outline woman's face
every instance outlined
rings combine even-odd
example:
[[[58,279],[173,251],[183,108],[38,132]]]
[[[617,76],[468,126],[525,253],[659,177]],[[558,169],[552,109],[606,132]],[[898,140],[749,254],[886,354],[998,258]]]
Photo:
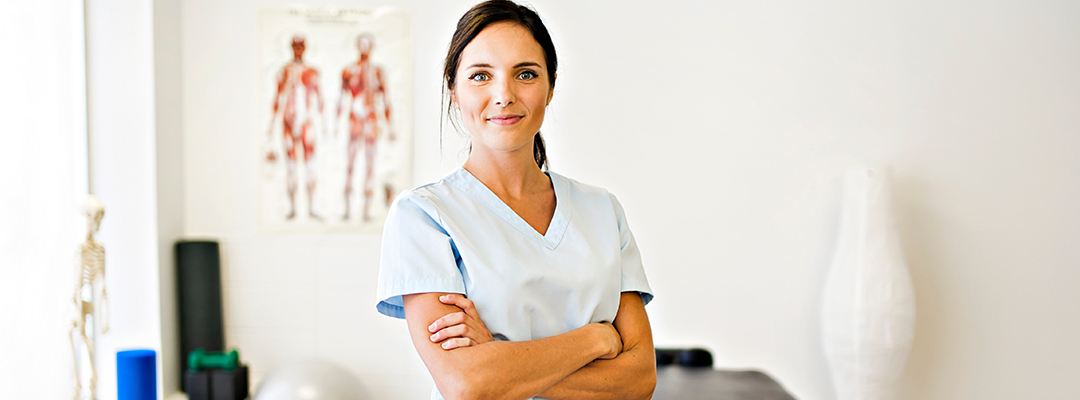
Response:
[[[551,100],[552,92],[542,48],[528,30],[516,24],[505,22],[493,24],[484,29],[463,49],[452,92],[452,101],[459,108],[464,125],[472,137],[473,151],[487,151],[504,152],[527,151],[531,158],[533,137],[539,130],[543,122],[546,106]]]

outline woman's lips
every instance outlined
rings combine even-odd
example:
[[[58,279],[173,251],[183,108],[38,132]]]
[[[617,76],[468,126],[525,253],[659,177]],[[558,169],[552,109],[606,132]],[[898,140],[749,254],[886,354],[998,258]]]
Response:
[[[488,118],[488,121],[497,125],[511,125],[515,124],[521,120],[524,117],[520,115],[499,115],[492,117]]]

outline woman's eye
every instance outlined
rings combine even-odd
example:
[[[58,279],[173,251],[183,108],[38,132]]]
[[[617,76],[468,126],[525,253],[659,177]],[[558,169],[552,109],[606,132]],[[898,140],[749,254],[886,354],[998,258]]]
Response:
[[[482,72],[478,72],[473,74],[469,77],[470,80],[479,81],[487,81],[489,78],[487,74]]]
[[[538,76],[535,72],[526,70],[527,71],[523,71],[519,74],[518,78],[524,80],[528,80],[536,78]]]

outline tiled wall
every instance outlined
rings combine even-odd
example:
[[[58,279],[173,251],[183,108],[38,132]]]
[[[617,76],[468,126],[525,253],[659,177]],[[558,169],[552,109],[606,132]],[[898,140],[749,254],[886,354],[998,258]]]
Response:
[[[327,361],[343,366],[355,375],[374,399],[425,398],[431,386],[431,380],[409,341],[404,321],[385,317],[375,311],[374,302],[379,254],[379,237],[312,237],[281,236],[277,237],[221,239],[223,271],[223,302],[227,345],[239,349],[243,359],[250,364],[253,382],[260,382],[276,367],[292,362],[315,359]]]

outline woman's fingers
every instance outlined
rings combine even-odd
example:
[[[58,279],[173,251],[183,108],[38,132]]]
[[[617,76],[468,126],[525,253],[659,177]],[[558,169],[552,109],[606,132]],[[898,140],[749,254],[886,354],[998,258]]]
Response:
[[[489,342],[494,340],[492,336],[480,318],[473,302],[461,295],[455,294],[447,294],[440,296],[439,300],[444,304],[456,306],[464,311],[447,314],[435,321],[427,328],[432,334],[429,339],[436,343],[443,341],[444,349],[451,348],[464,347]],[[447,344],[451,339],[466,339],[465,341],[455,340]]]
[[[494,340],[484,327],[476,328],[471,325],[476,323],[473,319],[466,322],[441,328],[429,337],[431,341],[436,343],[450,338],[459,337],[469,338],[473,344],[479,344],[488,342]]]
[[[456,312],[445,315],[433,322],[428,328],[429,332],[433,333],[450,326],[461,324],[465,323],[467,317],[464,312]]]
[[[463,296],[455,294],[448,294],[446,295],[440,296],[440,301],[444,304],[456,306],[460,308],[469,316],[478,320],[480,319],[476,310],[473,302]]]
[[[460,308],[470,317],[485,331],[487,331],[486,325],[484,324],[477,311],[473,302],[463,296],[455,294],[447,294],[440,297],[440,301],[444,304],[453,305]],[[483,344],[483,341],[478,342]]]
[[[462,347],[468,347],[472,345],[471,339],[458,337],[445,340],[441,345],[442,349],[449,350]]]
[[[430,338],[432,342],[439,342],[448,338],[461,337],[470,337],[470,330],[467,324],[461,324],[457,325],[454,325],[440,330],[431,335]]]

